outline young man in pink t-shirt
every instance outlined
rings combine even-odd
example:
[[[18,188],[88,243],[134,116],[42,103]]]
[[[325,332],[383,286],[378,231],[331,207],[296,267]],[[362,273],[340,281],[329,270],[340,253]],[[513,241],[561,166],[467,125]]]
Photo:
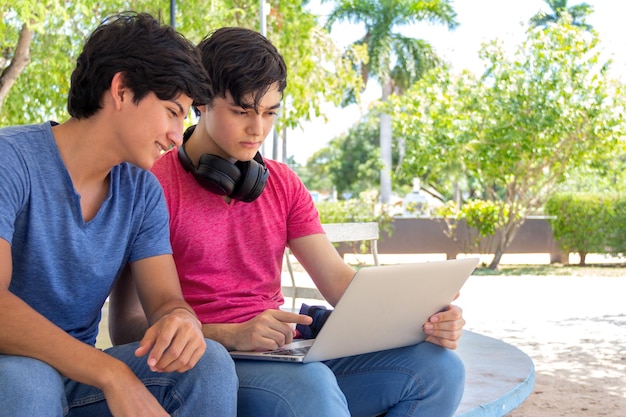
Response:
[[[185,133],[183,145],[162,157],[152,170],[163,186],[170,213],[171,242],[184,296],[202,322],[204,336],[221,342],[228,350],[270,350],[291,342],[296,324],[307,325],[312,322],[309,316],[282,310],[281,269],[284,250],[288,246],[330,304],[337,302],[354,276],[355,270],[345,263],[324,234],[312,198],[295,173],[283,164],[262,158],[258,151],[273,125],[286,85],[286,65],[272,44],[256,32],[241,28],[222,28],[200,43],[199,48],[213,87],[214,100],[196,108],[201,115],[198,124]],[[412,346],[316,363],[300,364],[235,360],[239,383],[238,415],[243,416],[380,416],[452,416],[462,396],[464,381],[464,367],[455,352],[464,322],[460,308],[451,305],[447,310],[436,314],[424,325],[428,341]],[[126,310],[133,297],[132,291],[119,287],[112,298],[111,334],[115,343],[139,337],[133,330],[142,329],[142,317],[133,315]]]

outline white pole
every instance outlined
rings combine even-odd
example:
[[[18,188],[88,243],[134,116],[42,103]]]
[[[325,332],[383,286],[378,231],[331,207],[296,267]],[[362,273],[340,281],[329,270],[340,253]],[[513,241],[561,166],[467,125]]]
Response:
[[[260,0],[260,33],[264,36],[266,36],[266,11],[265,9],[266,5],[265,0]]]
[[[266,9],[265,11],[266,5],[265,0],[260,0],[260,33],[264,36],[266,36]],[[265,156],[265,141],[264,141],[261,147],[261,154]]]

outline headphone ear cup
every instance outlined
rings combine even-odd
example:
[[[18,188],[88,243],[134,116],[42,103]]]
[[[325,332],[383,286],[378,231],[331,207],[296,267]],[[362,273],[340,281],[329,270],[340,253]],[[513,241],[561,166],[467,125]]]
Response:
[[[260,154],[256,154],[253,160],[244,162],[239,161],[234,164],[219,156],[211,154],[204,154],[200,157],[197,169],[193,164],[181,145],[178,150],[179,159],[185,170],[192,173],[194,177],[202,187],[217,195],[226,195],[234,199],[246,202],[251,202],[260,196],[264,188],[270,172],[265,165]]]
[[[231,194],[231,198],[246,202],[251,202],[260,196],[265,186],[266,181],[269,176],[269,172],[264,164],[260,163],[254,159],[252,160],[243,162],[239,161],[236,164],[241,174],[241,179]]]
[[[208,154],[203,154],[200,158],[197,169],[194,174],[199,183],[205,188],[211,192],[218,195],[226,195],[230,196],[237,186],[242,176],[238,167],[226,160],[216,155]]]

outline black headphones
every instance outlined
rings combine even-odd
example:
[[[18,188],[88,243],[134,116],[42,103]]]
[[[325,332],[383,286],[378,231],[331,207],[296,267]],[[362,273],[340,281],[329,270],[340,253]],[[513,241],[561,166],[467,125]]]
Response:
[[[249,161],[238,161],[234,164],[219,156],[210,154],[204,154],[200,157],[197,169],[192,163],[184,149],[184,142],[192,135],[195,125],[190,127],[184,132],[183,143],[178,150],[179,159],[186,171],[191,172],[200,185],[211,192],[218,195],[225,195],[231,198],[245,202],[251,202],[260,196],[265,186],[269,173],[261,155],[257,152],[253,159]]]

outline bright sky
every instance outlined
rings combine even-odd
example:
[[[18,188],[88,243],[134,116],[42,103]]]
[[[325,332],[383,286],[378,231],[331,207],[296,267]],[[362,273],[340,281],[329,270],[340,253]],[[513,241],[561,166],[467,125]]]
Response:
[[[455,70],[468,69],[479,73],[484,66],[477,56],[482,43],[498,38],[505,42],[505,46],[513,48],[522,42],[528,20],[539,11],[549,11],[549,7],[541,0],[455,0],[453,5],[457,13],[458,27],[452,32],[443,27],[423,24],[401,30],[404,34],[429,41],[440,56],[452,64]],[[304,124],[304,128],[288,132],[288,154],[294,156],[296,161],[302,164],[316,151],[323,147],[332,139],[345,132],[360,119],[361,112],[357,105],[344,109],[335,109],[330,106],[326,112],[329,119],[328,124],[320,119]],[[626,24],[623,19],[626,14],[626,3],[621,0],[585,0],[594,7],[594,12],[586,19],[599,34],[608,56],[612,57],[615,62],[613,68],[623,74],[626,82]],[[335,26],[331,34],[341,47],[361,37],[364,31],[362,27],[345,24]],[[380,88],[374,83],[370,83],[365,93],[364,110],[368,102],[380,96]],[[319,5],[319,0],[312,0],[310,9],[322,16],[332,9],[332,4],[326,3]],[[580,4],[584,0],[569,0],[570,5]]]

